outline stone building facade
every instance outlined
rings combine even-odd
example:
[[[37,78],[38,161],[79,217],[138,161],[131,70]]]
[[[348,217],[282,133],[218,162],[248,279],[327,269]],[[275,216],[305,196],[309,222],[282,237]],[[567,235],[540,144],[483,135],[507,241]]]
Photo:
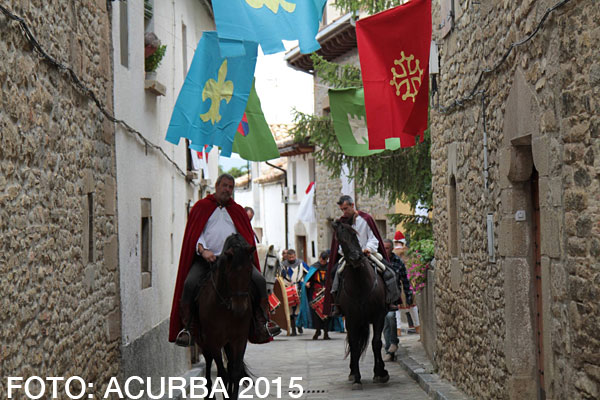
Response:
[[[0,382],[0,392],[6,394],[6,376],[78,377],[95,385],[90,391],[96,398],[102,395],[110,377],[118,375],[120,348],[119,276],[117,269],[115,165],[114,125],[103,116],[94,103],[75,88],[67,73],[60,71],[35,53],[16,23],[0,12],[0,222],[0,354],[3,378]],[[42,2],[9,0],[2,5],[26,21],[43,49],[62,63],[71,66],[84,85],[90,87],[111,114],[113,86],[109,11],[105,0],[77,2],[52,1]]]
[[[434,39],[440,50],[439,93],[434,97],[431,115],[434,228],[436,243],[435,296],[435,327],[425,327],[436,334],[425,338],[441,374],[474,398],[501,399],[530,399],[539,398],[572,399],[596,398],[600,396],[600,339],[598,335],[600,304],[597,299],[600,289],[600,140],[600,8],[596,1],[570,1],[554,10],[533,38],[515,49],[493,73],[485,73],[473,99],[449,110],[443,108],[468,95],[477,83],[481,69],[495,67],[511,44],[529,36],[555,1],[532,1],[514,2],[434,1],[433,6]]]

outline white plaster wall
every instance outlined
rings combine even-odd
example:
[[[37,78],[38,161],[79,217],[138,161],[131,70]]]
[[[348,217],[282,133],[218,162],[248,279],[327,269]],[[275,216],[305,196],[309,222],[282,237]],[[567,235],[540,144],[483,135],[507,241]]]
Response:
[[[236,187],[234,191],[234,200],[243,207],[249,206],[255,209],[255,207],[253,204],[253,191],[249,188],[238,188]],[[254,222],[254,218],[252,222]]]
[[[149,149],[119,128],[116,134],[117,190],[120,278],[122,321],[122,339],[125,344],[131,342],[169,317],[182,237],[187,217],[186,204],[197,199],[197,189],[186,183],[182,175],[156,151]],[[119,6],[113,6],[114,77],[114,106],[116,117],[125,121],[151,142],[160,146],[185,172],[186,166],[186,150],[184,142],[175,147],[164,140],[173,107],[184,79],[182,48],[182,21],[187,27],[187,64],[191,62],[196,45],[203,30],[211,30],[215,27],[198,0],[154,1],[154,32],[167,47],[166,55],[157,71],[158,80],[167,87],[166,96],[159,97],[144,91],[143,41],[144,29],[143,0],[128,0],[129,26],[129,68],[122,67],[120,59]],[[152,203],[152,287],[141,290],[140,251],[141,198],[150,198]]]
[[[278,183],[269,183],[260,186],[260,200],[263,218],[259,221],[263,228],[263,243],[269,245],[273,244],[276,248],[281,249],[285,248],[285,208],[282,199],[282,186]],[[255,188],[260,185],[253,185]]]
[[[289,243],[289,247],[295,247],[295,243],[296,235],[302,233],[296,231],[295,227],[298,222],[298,211],[300,203],[306,194],[306,189],[310,183],[309,170],[309,163],[312,157],[308,155],[289,156],[288,163],[288,184],[290,196],[290,200],[288,205],[289,221],[288,237]],[[307,250],[308,257],[305,261],[310,264],[317,261],[319,252],[321,248],[317,240],[317,231],[316,224],[310,224],[300,221],[304,226],[306,232]],[[296,170],[296,193],[294,196],[292,188],[293,183],[291,166],[294,161]],[[312,256],[312,241],[315,241],[315,257]]]

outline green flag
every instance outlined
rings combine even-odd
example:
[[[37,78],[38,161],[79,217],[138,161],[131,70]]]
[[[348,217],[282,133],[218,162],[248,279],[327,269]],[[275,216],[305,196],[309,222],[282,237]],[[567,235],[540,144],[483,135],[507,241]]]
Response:
[[[369,150],[366,116],[364,97],[364,93],[362,88],[346,88],[344,89],[329,89],[329,99],[331,112],[335,133],[344,153],[350,156],[366,156],[382,152],[384,150]],[[393,150],[400,148],[400,138],[388,138],[386,141],[386,149]]]
[[[232,151],[239,154],[241,158],[251,161],[265,161],[281,157],[270,129],[264,117],[261,107],[260,100],[258,96],[253,83],[249,96],[245,112],[242,120],[235,135]]]

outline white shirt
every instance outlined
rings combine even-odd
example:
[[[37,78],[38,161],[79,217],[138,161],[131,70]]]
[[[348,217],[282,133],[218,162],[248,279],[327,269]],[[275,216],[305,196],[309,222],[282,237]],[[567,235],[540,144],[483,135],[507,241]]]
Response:
[[[373,232],[364,218],[359,215],[358,214],[352,227],[357,231],[357,236],[360,246],[362,250],[367,249],[372,253],[376,253],[378,250],[379,242],[375,236]],[[342,254],[341,245],[338,251]]]
[[[357,235],[361,249],[369,249],[373,253],[377,252],[379,244],[379,242],[365,219],[358,214],[352,227],[357,231],[358,235]]]
[[[235,226],[230,216],[225,207],[217,207],[208,220],[201,235],[198,240],[196,246],[196,251],[197,253],[198,244],[201,244],[203,248],[212,251],[216,257],[221,254],[226,238],[232,234],[237,233]]]

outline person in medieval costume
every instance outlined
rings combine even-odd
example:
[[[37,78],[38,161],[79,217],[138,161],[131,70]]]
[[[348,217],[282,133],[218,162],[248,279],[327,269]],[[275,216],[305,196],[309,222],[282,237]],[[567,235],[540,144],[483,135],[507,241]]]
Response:
[[[312,340],[318,340],[322,330],[324,334],[323,339],[326,340],[330,339],[328,332],[333,331],[344,332],[343,321],[341,317],[329,317],[325,314],[322,306],[324,299],[328,262],[330,251],[328,250],[321,253],[318,261],[311,265],[309,270],[304,280],[301,295],[301,302],[300,311],[296,320],[296,326],[316,329]]]
[[[374,220],[370,215],[355,208],[354,201],[351,196],[342,195],[337,203],[342,214],[338,221],[349,225],[356,231],[358,241],[366,257],[378,253],[387,262],[389,262],[384,246],[383,241]],[[342,255],[340,246],[334,234],[331,245],[331,254],[328,265],[327,283],[324,306],[327,313],[330,309],[332,317],[341,315],[336,301],[339,283],[342,274],[337,273],[338,262]],[[390,268],[386,268],[383,274],[383,278],[386,288],[386,301],[390,308],[394,310],[397,308],[393,305],[399,295],[395,274]]]
[[[234,178],[228,174],[222,174],[216,181],[215,194],[210,194],[197,202],[190,211],[184,234],[170,318],[169,341],[185,347],[192,345],[192,333],[196,338],[201,329],[210,329],[210,326],[198,326],[197,318],[193,318],[195,308],[193,303],[196,296],[202,299],[202,293],[197,293],[201,283],[208,274],[210,268],[222,251],[226,238],[232,234],[239,233],[251,246],[255,246],[254,234],[246,211],[232,199],[234,187]],[[257,293],[252,300],[253,306],[253,318],[249,340],[254,343],[265,343],[282,331],[275,323],[268,321],[268,309],[266,281],[259,271],[260,266],[256,252],[254,252],[254,267],[251,278],[253,288],[250,292]]]
[[[300,307],[299,301],[301,292],[302,284],[305,276],[308,271],[308,266],[304,261],[298,258],[294,249],[287,249],[287,259],[282,262],[282,276],[286,287],[295,287],[296,289],[298,304],[290,305],[290,320],[292,331],[291,336],[296,336],[297,334],[296,320]],[[303,329],[301,327],[297,329],[299,333],[303,333]],[[288,301],[292,300],[288,295]]]

